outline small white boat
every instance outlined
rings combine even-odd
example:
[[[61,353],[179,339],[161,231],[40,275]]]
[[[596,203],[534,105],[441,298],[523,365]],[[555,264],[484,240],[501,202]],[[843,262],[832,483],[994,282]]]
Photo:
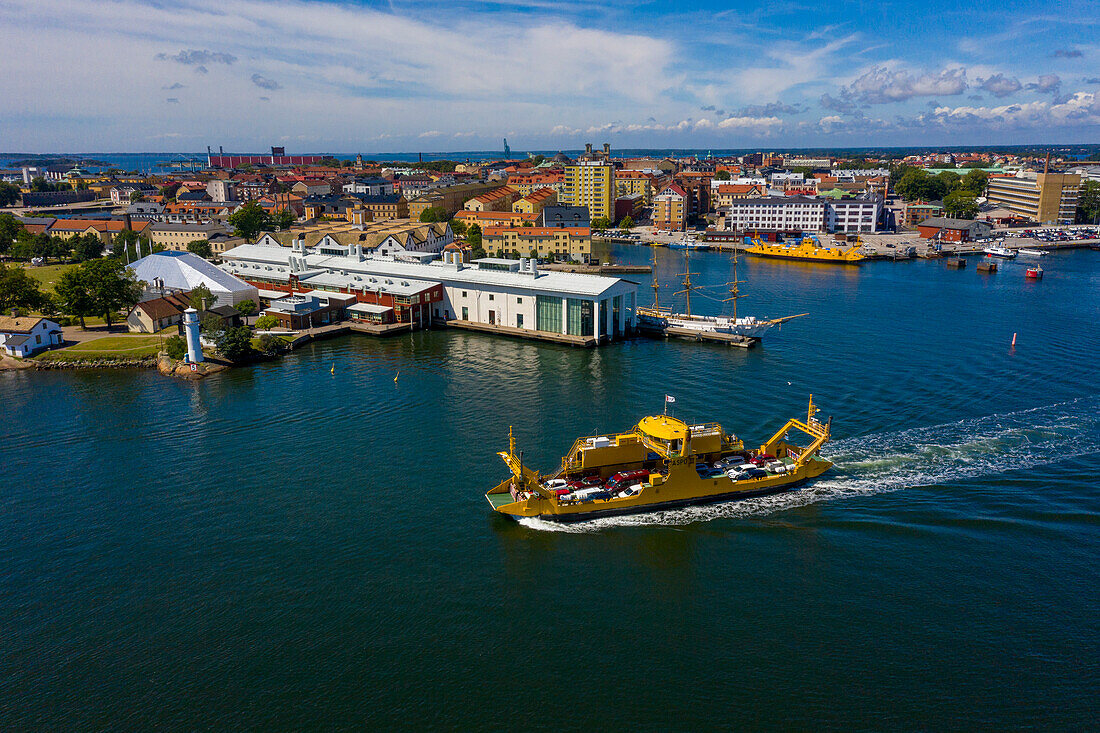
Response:
[[[1035,257],[1039,257],[1046,256],[1049,252],[1049,251],[1037,249],[1019,249],[1017,253],[1024,256]]]
[[[988,257],[997,257],[1007,259],[1015,259],[1017,255],[1016,251],[1000,246],[993,246],[983,249],[983,251]]]

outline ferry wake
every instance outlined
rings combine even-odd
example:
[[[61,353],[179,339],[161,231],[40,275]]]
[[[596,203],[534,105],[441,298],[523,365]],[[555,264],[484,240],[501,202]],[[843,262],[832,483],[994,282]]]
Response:
[[[494,510],[513,519],[530,518],[566,522],[741,499],[789,490],[827,471],[833,464],[818,455],[830,437],[831,421],[820,422],[811,395],[805,420],[792,418],[757,449],[746,449],[742,440],[713,423],[691,425],[666,414],[645,417],[630,431],[577,439],[557,470],[545,476],[522,462],[510,431],[508,451],[499,453],[512,474],[485,494]],[[788,441],[793,430],[806,435],[811,440],[803,447]]]

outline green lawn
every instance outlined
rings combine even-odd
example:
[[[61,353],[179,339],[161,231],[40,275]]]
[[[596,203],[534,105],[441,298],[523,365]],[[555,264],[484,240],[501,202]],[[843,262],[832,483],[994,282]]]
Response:
[[[54,292],[56,283],[65,271],[78,267],[78,264],[58,264],[54,265],[45,265],[37,267],[24,267],[26,273],[39,282],[45,291]]]
[[[57,361],[98,360],[140,358],[157,355],[162,346],[163,338],[159,336],[107,336],[58,350],[47,352],[37,357],[42,360]]]

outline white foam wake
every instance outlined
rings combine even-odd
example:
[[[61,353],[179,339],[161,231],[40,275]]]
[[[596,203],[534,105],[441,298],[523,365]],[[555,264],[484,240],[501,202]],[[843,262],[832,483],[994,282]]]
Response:
[[[724,503],[566,524],[526,518],[520,522],[531,529],[571,532],[590,532],[612,527],[656,525],[678,525],[723,518],[739,518],[762,515],[815,503],[979,477],[1045,465],[1066,459],[1100,452],[1100,394],[1057,404],[926,427],[839,440],[829,445],[822,455],[835,463],[833,470],[797,491]]]

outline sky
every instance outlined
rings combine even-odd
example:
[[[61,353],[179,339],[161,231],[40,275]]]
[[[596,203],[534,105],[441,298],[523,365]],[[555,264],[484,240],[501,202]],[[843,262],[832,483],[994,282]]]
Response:
[[[208,146],[255,153],[280,144],[289,152],[427,152],[500,149],[506,136],[513,151],[575,149],[587,142],[619,148],[757,148],[1100,143],[1100,19],[1095,0],[968,2],[938,0],[735,3],[604,0],[419,0],[0,0],[0,43],[4,60],[0,83],[0,150],[10,152],[83,152],[202,151]]]

